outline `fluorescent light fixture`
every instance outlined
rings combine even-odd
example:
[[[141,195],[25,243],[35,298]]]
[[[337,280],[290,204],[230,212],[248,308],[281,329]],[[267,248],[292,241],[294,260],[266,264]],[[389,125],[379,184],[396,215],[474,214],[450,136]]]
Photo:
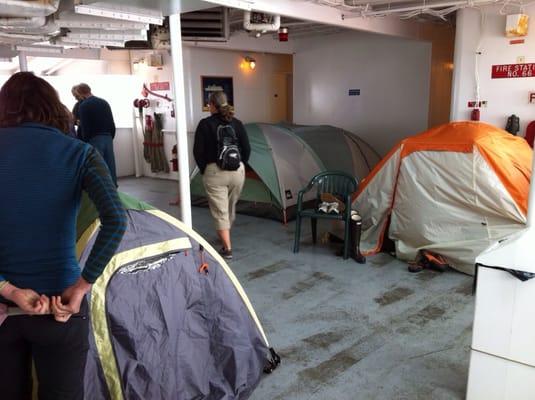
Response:
[[[65,37],[61,38],[61,43],[65,43],[78,45],[80,47],[85,47],[98,48],[107,46],[124,47],[124,41],[104,40],[84,39],[80,39]]]
[[[71,12],[62,12],[56,21],[58,25],[64,28],[100,29],[111,30],[118,30],[122,29],[135,30],[149,30],[149,25],[148,23],[132,21],[126,21],[117,19],[107,18],[89,15],[78,14]]]
[[[253,1],[243,0],[202,0],[202,1],[227,7],[232,8],[243,9],[241,10],[251,11],[252,9]]]
[[[112,31],[89,29],[72,29],[67,35],[68,38],[77,39],[105,40],[121,41],[136,40],[147,40],[147,31],[143,30],[110,30]]]
[[[119,5],[105,2],[97,2],[90,4],[83,4],[75,5],[75,12],[79,14],[89,15],[115,19],[140,22],[150,24],[162,25],[164,17],[160,11],[136,7]]]
[[[59,54],[63,53],[63,47],[55,46],[16,46],[16,50],[19,51],[23,51],[29,53],[55,54]]]

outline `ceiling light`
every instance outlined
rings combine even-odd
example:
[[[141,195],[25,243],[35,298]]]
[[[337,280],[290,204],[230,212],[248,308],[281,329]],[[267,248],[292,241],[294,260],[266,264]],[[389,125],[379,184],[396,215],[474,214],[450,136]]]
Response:
[[[105,40],[85,39],[80,39],[74,38],[64,37],[60,39],[62,43],[66,43],[75,44],[81,47],[85,47],[98,48],[107,46],[120,47],[124,47],[124,41]]]
[[[75,12],[81,14],[96,16],[115,19],[140,22],[151,24],[162,25],[164,17],[161,12],[143,8],[129,6],[125,6],[104,2],[98,2],[90,4],[83,4],[75,5]]]
[[[68,37],[74,39],[108,40],[120,41],[137,40],[147,40],[147,31],[143,30],[116,30],[108,31],[104,30],[86,29],[71,29],[67,36]]]
[[[149,24],[147,23],[132,21],[128,21],[94,16],[90,15],[77,14],[73,12],[62,12],[56,21],[58,25],[64,28],[81,28],[114,30],[121,29],[133,30],[137,29],[142,30],[149,30]]]

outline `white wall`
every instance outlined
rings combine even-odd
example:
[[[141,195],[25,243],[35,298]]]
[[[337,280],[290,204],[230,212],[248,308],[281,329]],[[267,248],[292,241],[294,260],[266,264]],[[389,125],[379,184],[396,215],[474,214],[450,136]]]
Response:
[[[245,122],[278,122],[273,119],[273,112],[270,100],[273,75],[279,73],[292,73],[291,59],[290,55],[258,53],[247,51],[226,50],[188,46],[184,46],[183,51],[186,95],[187,125],[189,136],[190,156],[193,143],[193,134],[199,121],[210,114],[202,110],[201,76],[233,76],[234,102],[236,117]],[[164,67],[150,67],[140,62],[137,67],[132,69],[134,74],[146,83],[167,81],[171,83],[171,91],[158,93],[173,97],[172,88],[172,78],[171,57],[167,51],[162,51]],[[257,67],[253,71],[239,67],[245,55],[253,56],[257,62]],[[164,145],[167,157],[170,158],[171,149],[176,142],[175,136],[171,133],[166,133],[164,139]],[[152,51],[131,51],[131,57],[132,63],[149,57]],[[143,173],[147,176],[176,179],[178,174],[153,174],[145,165]],[[164,129],[175,130],[175,122],[166,111],[164,119]],[[157,98],[150,96],[151,103],[156,104]],[[190,170],[195,166],[192,156],[190,162]],[[164,106],[167,102],[159,100],[160,106]]]
[[[73,59],[67,60],[66,64],[60,68],[58,68],[54,75],[63,75],[61,76],[85,74],[98,75],[127,75],[131,74],[130,65],[129,51],[125,50],[113,50],[101,49],[99,53],[100,59],[96,59],[92,60],[88,59]]]
[[[528,91],[535,91],[535,78],[491,79],[491,71],[492,65],[506,64],[516,64],[518,56],[524,56],[526,64],[535,62],[535,29],[534,25],[535,17],[535,7],[526,7],[525,12],[530,15],[530,31],[523,44],[510,45],[510,39],[505,37],[506,16],[498,14],[501,6],[495,7],[482,7],[480,11],[476,9],[464,9],[458,12],[457,17],[452,107],[451,116],[452,120],[465,120],[470,118],[471,109],[467,108],[468,102],[476,99],[476,52],[479,47],[481,54],[478,60],[478,70],[480,78],[480,101],[488,101],[488,107],[481,109],[481,120],[502,128],[505,127],[507,117],[513,113],[520,117],[521,129],[518,134],[524,136],[526,124],[535,119],[535,105],[528,102]],[[508,8],[509,13],[518,13],[518,8]]]
[[[402,138],[427,129],[429,97],[429,86],[431,51],[431,43],[421,42],[357,32],[351,32],[321,37],[298,40],[294,57],[294,122],[300,124],[330,124],[356,133],[371,144],[382,156]],[[348,97],[348,89],[361,89],[360,96]]]

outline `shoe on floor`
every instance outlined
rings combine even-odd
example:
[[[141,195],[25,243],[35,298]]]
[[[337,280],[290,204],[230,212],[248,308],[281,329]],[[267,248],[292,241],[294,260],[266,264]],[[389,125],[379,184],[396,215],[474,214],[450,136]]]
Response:
[[[230,250],[229,250],[223,247],[219,250],[219,254],[225,259],[232,259],[233,257],[231,248]]]

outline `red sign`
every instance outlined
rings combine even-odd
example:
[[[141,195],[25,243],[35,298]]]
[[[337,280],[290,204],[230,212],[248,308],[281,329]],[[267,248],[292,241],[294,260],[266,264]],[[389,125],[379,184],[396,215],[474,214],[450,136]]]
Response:
[[[150,90],[153,91],[165,91],[170,90],[170,83],[168,82],[154,82],[150,83]]]
[[[495,65],[492,66],[492,79],[505,78],[518,78],[535,77],[535,63],[526,63],[522,64],[517,64]]]
[[[516,39],[514,40],[510,40],[510,44],[512,45],[517,44],[522,44],[526,41],[523,39]]]

